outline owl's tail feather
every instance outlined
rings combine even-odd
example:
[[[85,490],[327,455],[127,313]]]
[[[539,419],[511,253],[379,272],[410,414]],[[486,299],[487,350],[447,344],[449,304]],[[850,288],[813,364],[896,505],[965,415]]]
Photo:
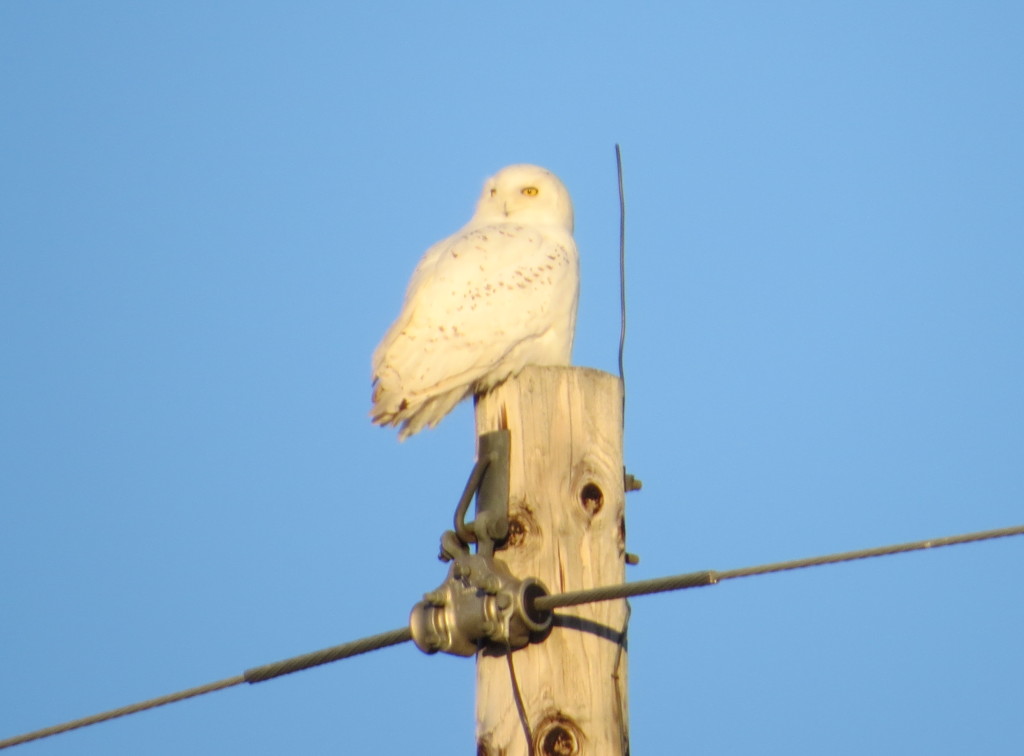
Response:
[[[399,439],[403,441],[426,427],[433,427],[442,419],[461,401],[473,392],[463,387],[455,388],[436,395],[413,398],[405,397],[388,389],[379,381],[374,384],[372,399],[373,405],[370,414],[372,423],[383,426],[399,426]]]

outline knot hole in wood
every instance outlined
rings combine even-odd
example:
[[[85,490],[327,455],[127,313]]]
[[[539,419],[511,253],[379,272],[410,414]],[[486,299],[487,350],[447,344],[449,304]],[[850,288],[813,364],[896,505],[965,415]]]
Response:
[[[582,739],[582,734],[577,725],[569,718],[563,715],[557,715],[545,719],[538,728],[534,737],[536,756],[578,756]]]
[[[592,482],[583,486],[580,493],[580,503],[584,510],[590,517],[594,517],[600,511],[604,504],[603,493],[599,486]]]

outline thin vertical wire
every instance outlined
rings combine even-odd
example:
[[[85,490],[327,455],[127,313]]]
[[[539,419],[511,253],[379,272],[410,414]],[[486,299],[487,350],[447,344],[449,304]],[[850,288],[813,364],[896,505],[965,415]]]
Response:
[[[620,678],[620,672],[623,655],[628,642],[628,632],[631,615],[631,603],[626,599],[625,604],[626,614],[624,619],[623,628],[619,636],[618,647],[611,677],[613,682],[618,710],[623,724],[627,721],[627,715],[622,696],[622,689],[625,684]],[[627,729],[624,726],[620,727],[621,747],[622,754],[629,754],[629,747]]]
[[[514,665],[511,647],[507,642],[505,646],[507,664],[509,669],[511,686],[514,700],[523,730],[527,745],[527,754],[533,754],[534,750],[534,745],[533,736],[518,681]]]
[[[621,150],[619,144],[615,144],[615,149],[617,171],[620,217],[619,252],[620,300],[621,323],[618,354],[618,366],[620,381],[622,388],[622,421],[624,427],[625,421],[625,410],[626,398],[624,368],[624,349],[626,334],[626,295],[625,272],[625,231],[626,211]]]

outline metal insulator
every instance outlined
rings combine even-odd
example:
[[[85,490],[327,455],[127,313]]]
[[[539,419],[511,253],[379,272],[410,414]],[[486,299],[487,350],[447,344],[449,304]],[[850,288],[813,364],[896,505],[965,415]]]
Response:
[[[549,594],[544,585],[534,578],[516,579],[499,560],[478,555],[465,555],[458,559],[458,569],[453,565],[445,582],[412,608],[409,623],[414,642],[425,653],[443,652],[463,656],[473,656],[480,648],[517,649],[543,637],[551,627],[553,616],[551,611],[536,610],[534,600]]]

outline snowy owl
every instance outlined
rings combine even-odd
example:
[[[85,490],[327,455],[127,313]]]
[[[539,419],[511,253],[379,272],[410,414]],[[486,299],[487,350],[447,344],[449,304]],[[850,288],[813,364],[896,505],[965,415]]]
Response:
[[[473,217],[461,230],[429,248],[412,274],[400,315],[384,336],[372,357],[372,419],[375,424],[400,426],[400,440],[436,424],[464,398],[485,392],[530,365],[569,365],[571,356],[579,288],[578,257],[573,235],[573,208],[567,189],[553,173],[540,167],[522,164],[506,167],[486,181]]]

